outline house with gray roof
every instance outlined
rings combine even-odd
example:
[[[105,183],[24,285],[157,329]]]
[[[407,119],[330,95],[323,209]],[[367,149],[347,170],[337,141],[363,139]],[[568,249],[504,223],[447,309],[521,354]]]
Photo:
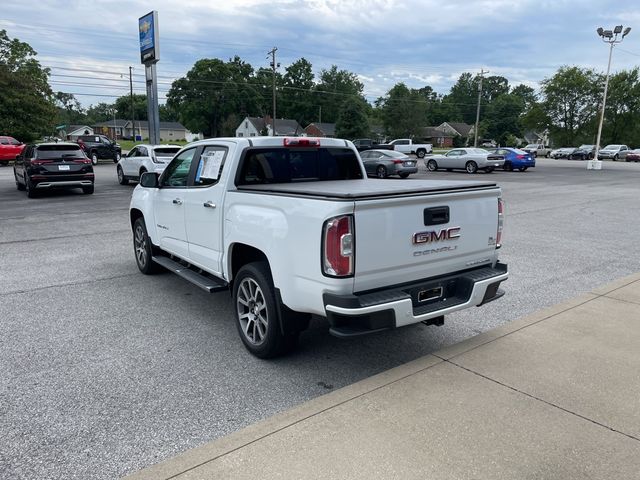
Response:
[[[309,124],[304,130],[307,136],[314,137],[326,137],[335,138],[335,123],[322,123],[318,122]]]
[[[265,133],[269,136],[273,136],[272,127],[272,119],[268,116],[263,117],[245,117],[236,130],[236,137],[246,137],[261,136]],[[277,119],[275,123],[276,129],[275,136],[299,136],[304,134],[304,130],[296,120],[286,119]]]
[[[474,126],[461,122],[444,122],[436,128],[440,129],[455,136],[460,136],[464,138],[467,138],[473,135]]]

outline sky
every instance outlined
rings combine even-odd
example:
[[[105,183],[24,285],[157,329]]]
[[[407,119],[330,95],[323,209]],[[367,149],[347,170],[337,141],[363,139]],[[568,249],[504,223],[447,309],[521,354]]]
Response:
[[[144,67],[140,63],[138,40],[138,18],[153,10],[158,10],[160,41],[160,60],[157,66],[161,104],[173,80],[183,75],[201,58],[219,58],[225,60],[237,55],[256,68],[269,66],[268,51],[276,47],[280,70],[302,57],[310,61],[316,74],[334,64],[357,75],[363,83],[365,97],[372,102],[400,81],[416,89],[430,84],[438,93],[446,93],[461,73],[488,70],[490,75],[503,75],[513,85],[523,83],[536,88],[562,65],[575,65],[606,71],[609,47],[595,33],[599,26],[610,29],[619,24],[632,27],[631,33],[613,51],[612,72],[640,65],[640,11],[635,0],[554,0],[223,0],[144,1],[140,0],[5,0],[0,17],[0,29],[5,29],[10,37],[29,43],[37,51],[40,62],[51,69],[51,82],[53,90],[74,93],[84,107],[101,102],[110,103],[129,92],[129,66],[133,66],[134,91],[144,94]]]

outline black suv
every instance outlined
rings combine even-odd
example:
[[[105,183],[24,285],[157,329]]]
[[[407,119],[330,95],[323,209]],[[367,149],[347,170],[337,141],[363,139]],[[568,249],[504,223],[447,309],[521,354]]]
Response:
[[[114,142],[104,135],[84,135],[78,137],[77,142],[82,148],[86,154],[92,161],[93,165],[97,165],[99,159],[112,159],[116,163],[121,159],[121,148],[119,144]]]
[[[94,190],[94,174],[91,162],[78,144],[69,142],[62,142],[58,143],[39,143],[27,145],[17,157],[13,167],[16,185],[18,190],[26,190],[29,198],[34,198],[40,190],[55,188],[82,188],[84,194],[92,194]]]

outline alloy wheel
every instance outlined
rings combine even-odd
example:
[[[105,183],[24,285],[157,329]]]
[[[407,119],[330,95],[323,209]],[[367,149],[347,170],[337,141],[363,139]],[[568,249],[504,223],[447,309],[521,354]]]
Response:
[[[249,277],[242,280],[238,290],[237,301],[237,307],[238,319],[242,328],[241,329],[246,339],[253,345],[261,345],[266,339],[269,317],[265,297],[259,285],[254,279]]]
[[[134,246],[136,258],[140,267],[144,268],[146,266],[147,258],[147,245],[145,232],[142,225],[138,224],[135,229],[134,236]]]

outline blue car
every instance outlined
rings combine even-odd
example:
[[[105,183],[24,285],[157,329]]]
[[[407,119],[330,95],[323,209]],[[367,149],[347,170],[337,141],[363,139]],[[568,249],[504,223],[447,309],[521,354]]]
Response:
[[[492,152],[504,156],[505,160],[503,168],[506,171],[518,170],[522,172],[526,171],[530,167],[535,167],[535,158],[532,154],[516,148],[503,147],[501,148],[493,149]]]

